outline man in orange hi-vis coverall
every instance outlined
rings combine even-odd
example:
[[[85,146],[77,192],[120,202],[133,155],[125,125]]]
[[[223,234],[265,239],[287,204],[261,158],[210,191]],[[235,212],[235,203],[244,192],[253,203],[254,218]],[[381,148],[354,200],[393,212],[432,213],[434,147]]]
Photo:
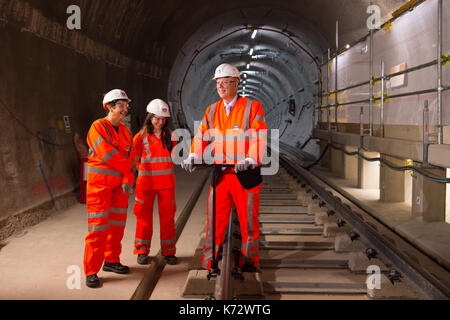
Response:
[[[264,155],[267,143],[267,128],[264,112],[260,102],[242,97],[237,95],[240,74],[237,68],[228,64],[222,64],[216,69],[215,76],[218,94],[223,99],[208,107],[204,117],[193,140],[189,157],[182,162],[182,167],[191,172],[195,169],[194,164],[195,159],[205,158],[207,146],[211,144],[215,164],[231,164],[235,167],[222,168],[216,184],[216,230],[215,249],[216,255],[224,237],[225,231],[228,224],[233,203],[235,204],[239,218],[242,237],[242,246],[241,251],[244,258],[240,260],[240,266],[243,271],[255,271],[259,263],[259,200],[262,183],[261,170],[261,162]],[[207,215],[207,231],[202,263],[202,267],[211,270],[212,254],[212,223],[213,197],[211,188],[208,196]]]
[[[177,264],[176,251],[176,232],[174,219],[176,210],[175,193],[175,176],[171,153],[176,144],[172,139],[169,106],[162,99],[155,99],[150,102],[147,108],[147,116],[142,129],[133,139],[133,149],[132,158],[138,169],[138,176],[136,184],[136,193],[134,211],[137,219],[134,254],[138,255],[137,262],[142,265],[148,264],[148,259],[153,231],[153,210],[155,198],[158,197],[158,207],[160,226],[161,253],[169,265]]]
[[[86,197],[88,216],[88,234],[85,240],[84,265],[87,286],[93,288],[100,286],[100,282],[97,274],[103,265],[103,271],[124,274],[129,273],[129,268],[120,263],[121,244],[127,217],[127,212],[129,191],[134,183],[133,164],[129,157],[132,150],[132,132],[121,122],[128,113],[128,103],[131,101],[123,90],[115,89],[106,94],[103,101],[103,107],[109,111],[107,116],[94,122],[89,130],[87,140],[90,149],[88,164],[88,175]]]

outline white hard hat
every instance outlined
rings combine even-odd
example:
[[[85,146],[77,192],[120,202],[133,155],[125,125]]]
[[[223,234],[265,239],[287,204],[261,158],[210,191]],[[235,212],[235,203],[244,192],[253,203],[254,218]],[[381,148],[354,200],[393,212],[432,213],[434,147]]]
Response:
[[[131,103],[131,99],[129,99],[125,91],[120,89],[115,89],[113,90],[112,90],[105,95],[103,101],[103,105],[105,110],[107,109],[106,106],[109,103],[116,100],[126,100]]]
[[[154,99],[148,104],[147,108],[147,112],[158,116],[165,117],[171,117],[170,113],[170,109],[167,103],[160,99]]]
[[[214,80],[215,80],[219,78],[232,77],[240,78],[240,73],[238,69],[236,67],[229,64],[223,64],[216,68],[215,75],[213,79]]]

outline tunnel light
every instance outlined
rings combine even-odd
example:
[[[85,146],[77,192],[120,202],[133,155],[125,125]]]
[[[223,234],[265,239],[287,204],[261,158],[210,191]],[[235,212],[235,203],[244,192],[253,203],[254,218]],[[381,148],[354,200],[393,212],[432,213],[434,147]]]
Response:
[[[344,47],[347,49],[351,48],[350,47],[350,44],[348,44]]]
[[[244,73],[244,78],[247,78],[247,74]]]
[[[254,50],[255,49],[251,48],[249,54],[251,57],[253,54]]]
[[[255,38],[257,34],[258,30],[254,30],[252,34],[251,39],[255,39]]]
[[[246,68],[248,69],[246,70],[250,69],[250,64],[247,64]]]

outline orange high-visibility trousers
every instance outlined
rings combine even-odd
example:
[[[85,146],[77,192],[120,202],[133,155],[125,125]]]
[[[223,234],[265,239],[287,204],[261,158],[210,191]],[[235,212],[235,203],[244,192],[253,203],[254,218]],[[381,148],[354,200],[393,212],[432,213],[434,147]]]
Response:
[[[153,209],[156,195],[158,198],[158,208],[160,223],[160,230],[161,252],[162,256],[176,255],[176,250],[175,246],[176,238],[176,234],[174,218],[176,210],[175,193],[173,188],[169,189],[153,190],[137,190],[136,194],[134,210],[137,220],[135,239],[135,247],[134,254],[149,254],[150,250],[153,231]]]
[[[85,239],[84,266],[84,271],[86,276],[97,274],[100,270],[104,260],[111,263],[116,263],[120,262],[120,255],[122,248],[121,243],[123,236],[127,218],[128,194],[123,193],[121,186],[113,186],[95,185],[88,182],[86,199],[88,214],[88,234]]]
[[[233,204],[235,205],[239,219],[242,238],[241,254],[245,257],[239,261],[241,269],[245,263],[253,264],[254,267],[258,267],[259,261],[259,218],[258,220],[261,184],[251,189],[246,189],[242,187],[235,173],[229,171],[219,176],[216,186],[216,229],[215,246],[216,258],[219,247],[223,242],[226,229],[228,225]],[[213,204],[213,192],[211,187],[208,195],[207,214],[207,221],[206,242],[204,248],[202,259],[202,267],[210,270],[212,259],[212,226]]]

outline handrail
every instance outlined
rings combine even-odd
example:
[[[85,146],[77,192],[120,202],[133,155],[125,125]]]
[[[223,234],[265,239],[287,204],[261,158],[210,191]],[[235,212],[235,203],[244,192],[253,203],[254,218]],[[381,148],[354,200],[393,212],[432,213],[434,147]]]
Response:
[[[431,89],[421,90],[417,91],[402,93],[390,96],[386,96],[385,95],[384,100],[390,99],[393,99],[407,96],[438,92],[440,90],[437,88],[433,88]],[[371,100],[368,99],[364,99],[366,100],[351,101],[353,102],[338,103],[337,107],[355,104],[367,103]],[[336,104],[332,104],[330,105],[326,105],[320,106],[316,109],[326,109],[330,107],[336,107]],[[450,89],[450,86],[445,86],[447,87],[443,87],[441,91],[446,91]],[[374,96],[373,101],[378,101],[382,99],[381,97],[375,97]]]
[[[374,78],[373,81],[376,82],[383,80],[388,80],[391,78],[401,75],[420,70],[429,67],[436,65],[438,62],[437,58],[434,60],[426,63],[413,67],[397,72],[390,74],[386,74],[384,77],[382,76]],[[327,96],[338,93],[342,92],[362,86],[370,84],[370,81],[365,81],[345,88],[339,89],[336,91],[322,92],[322,96]],[[447,58],[442,60],[444,63],[449,59]]]

